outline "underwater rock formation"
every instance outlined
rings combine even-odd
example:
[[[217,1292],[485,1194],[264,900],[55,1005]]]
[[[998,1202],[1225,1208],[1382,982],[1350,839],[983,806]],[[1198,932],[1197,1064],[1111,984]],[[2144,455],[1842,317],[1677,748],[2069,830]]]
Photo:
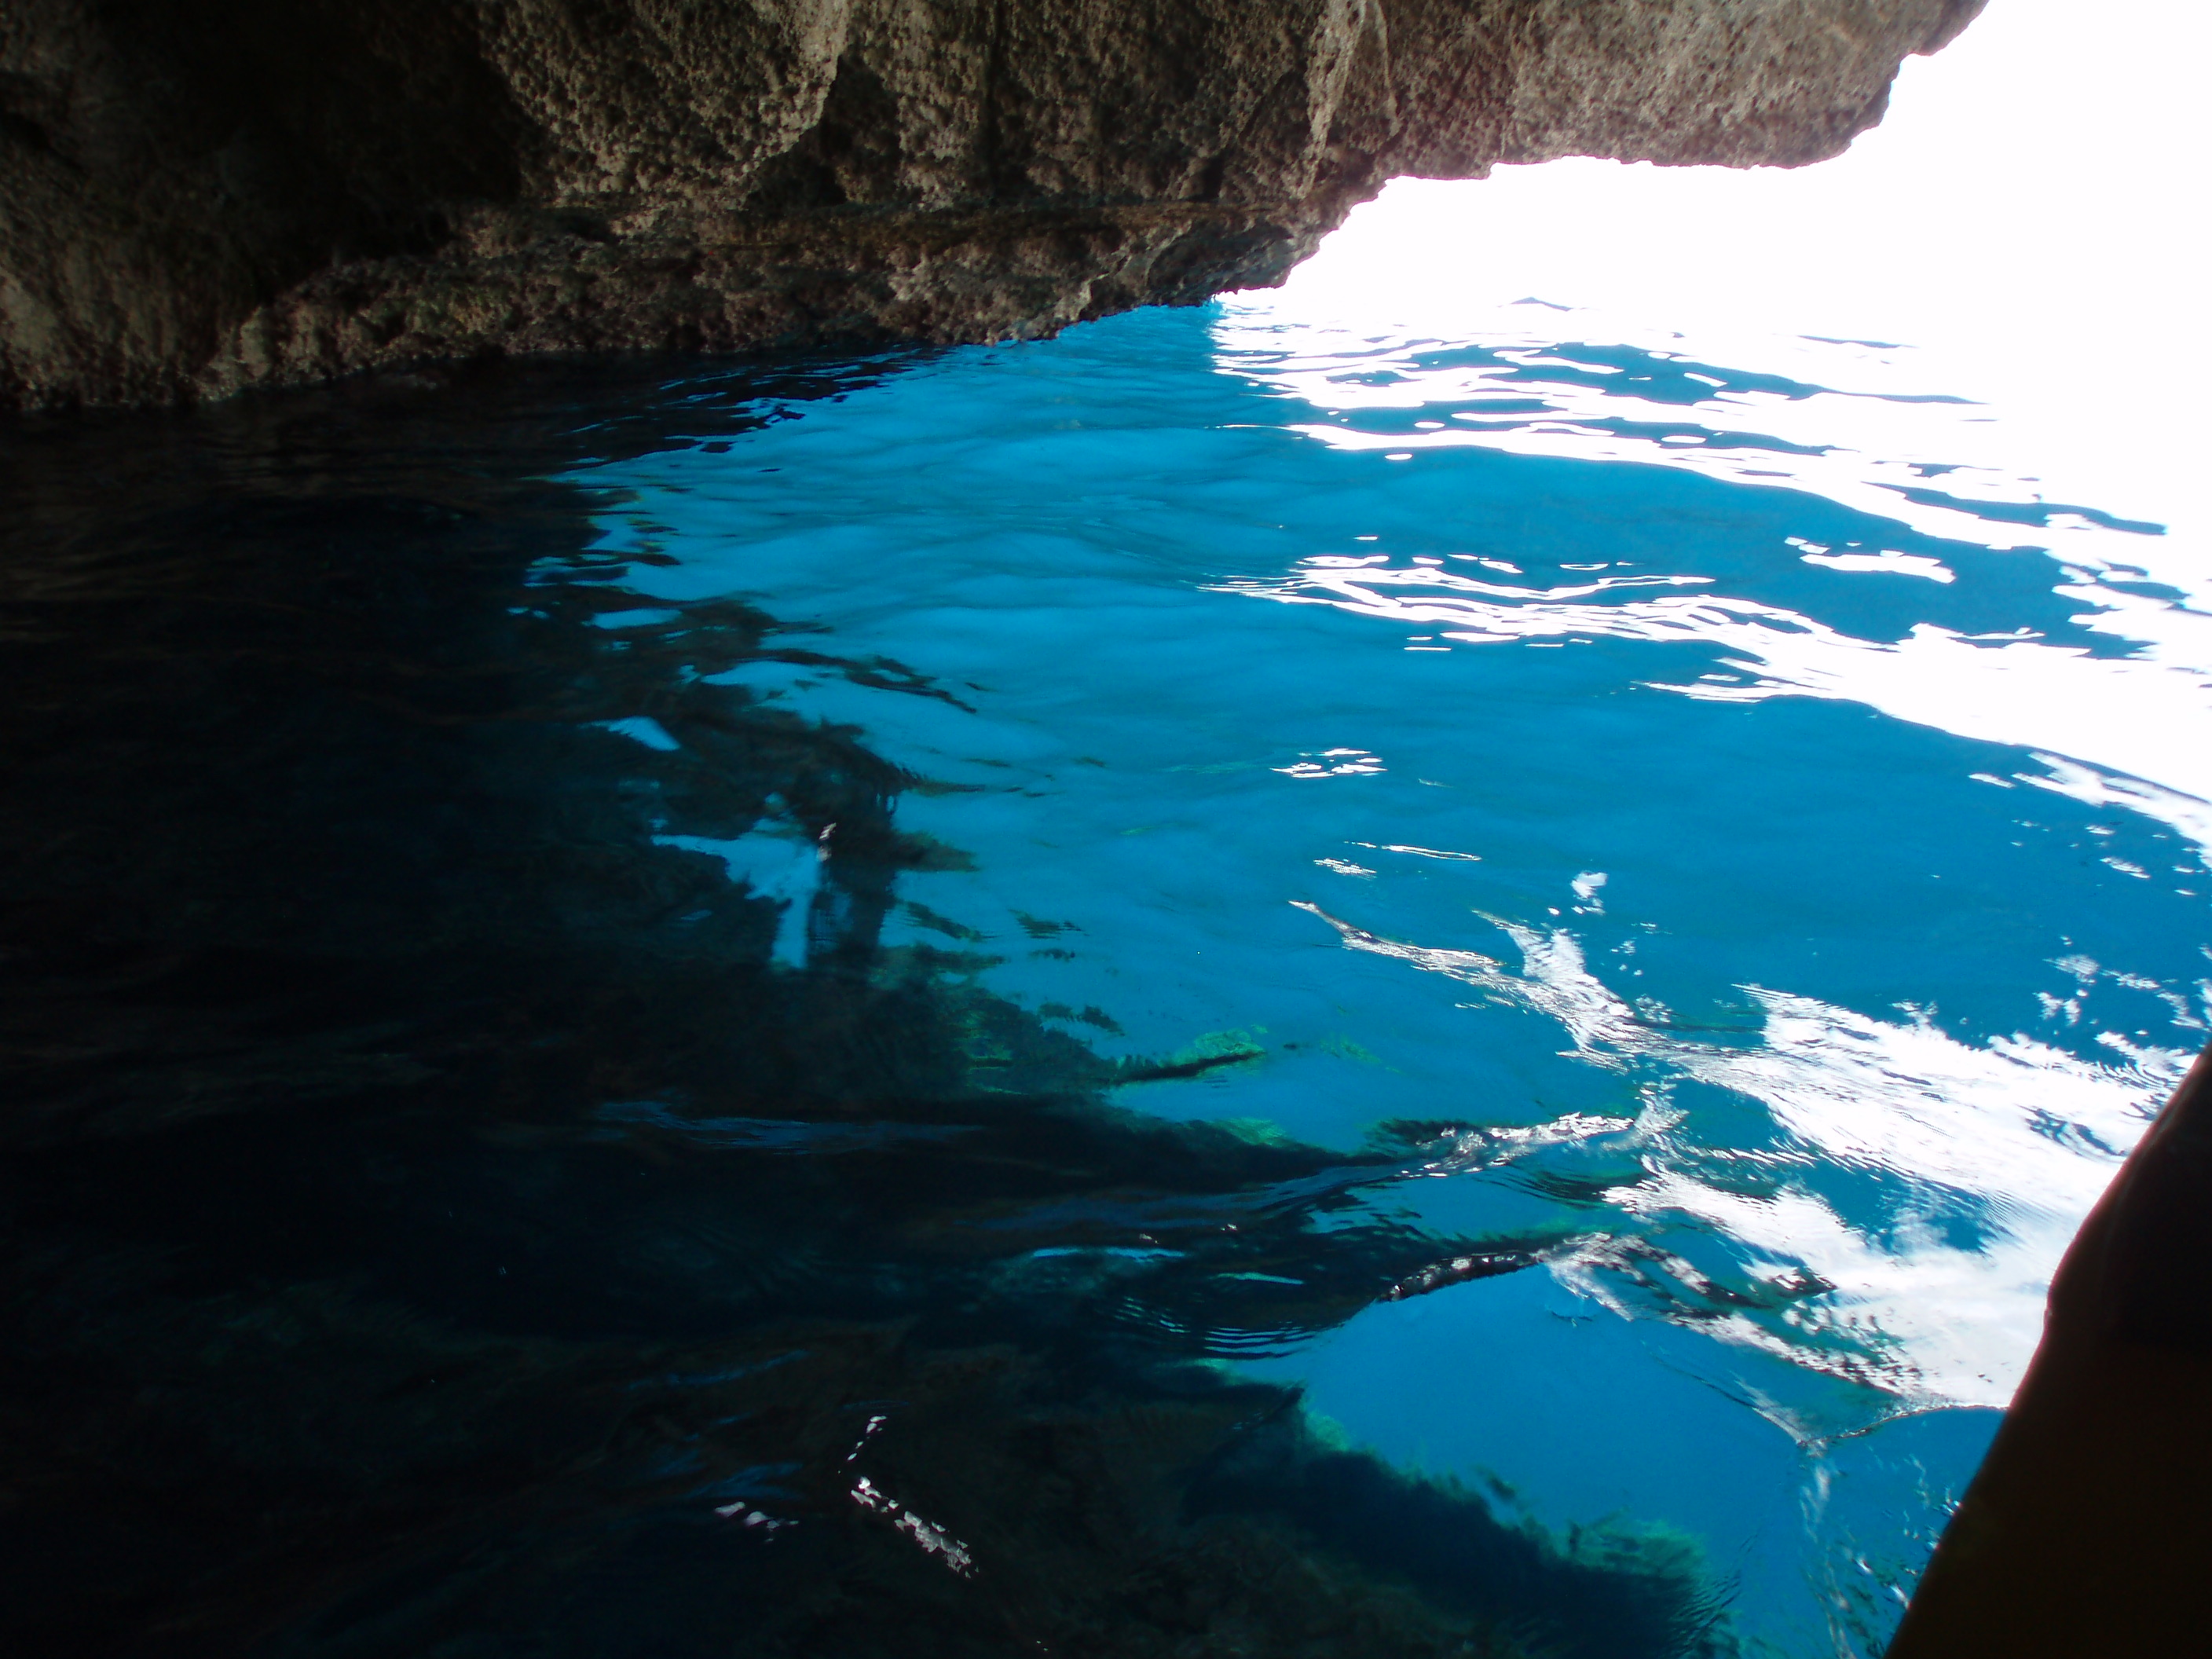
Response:
[[[1901,58],[1941,46],[1978,10],[1982,0],[15,0],[0,16],[0,404],[161,404],[324,378],[366,367],[495,353],[706,349],[889,340],[970,341],[1031,336],[1128,307],[1274,282],[1390,176],[1459,177],[1571,154],[1682,163],[1798,164],[1832,155],[1879,117]]]
[[[1373,1302],[1531,1267],[1559,1234],[1443,1236],[1362,1212],[1360,1189],[1399,1177],[1466,1124],[1389,1124],[1356,1153],[1144,1114],[1197,1063],[1115,1061],[981,983],[983,935],[900,899],[897,878],[966,856],[898,824],[901,797],[939,786],[728,677],[741,665],[797,664],[906,696],[949,696],[928,678],[720,598],[641,611],[623,573],[671,556],[600,545],[618,495],[565,472],[592,459],[729,440],[896,366],[665,374],[652,364],[494,368],[429,398],[388,376],[168,418],[29,423],[0,454],[0,615],[16,672],[0,716],[0,1651],[141,1659],[464,1655],[1139,1659],[1719,1659],[1728,1650],[1705,1564],[1670,1535],[1550,1538],[1469,1492],[1328,1441],[1289,1385],[1237,1379],[1219,1361],[1334,1328]],[[811,893],[777,898],[706,850],[767,835],[819,858]],[[881,924],[902,901],[947,946],[889,943]],[[804,962],[775,955],[787,906],[803,910]]]

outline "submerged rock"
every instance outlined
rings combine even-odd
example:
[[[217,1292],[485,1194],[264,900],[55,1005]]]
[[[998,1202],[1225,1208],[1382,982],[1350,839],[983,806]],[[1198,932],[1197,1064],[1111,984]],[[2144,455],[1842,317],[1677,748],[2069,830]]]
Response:
[[[175,402],[410,361],[502,353],[743,349],[775,343],[1018,338],[1126,308],[1274,282],[1390,176],[1459,177],[1571,154],[1679,163],[1800,164],[1834,154],[1879,118],[1901,58],[1941,46],[1979,9],[1981,0],[314,0],[278,9],[234,0],[18,0],[0,20],[0,402],[20,406]]]
[[[634,1655],[665,1659],[1714,1659],[1727,1651],[1706,1564],[1672,1537],[1546,1535],[1475,1492],[1414,1478],[1330,1437],[1288,1384],[1239,1376],[1226,1361],[1335,1328],[1379,1298],[1531,1267],[1563,1239],[1558,1224],[1463,1237],[1409,1226],[1365,1202],[1467,1124],[1398,1124],[1357,1152],[1145,1110],[1189,1065],[1114,1061],[981,981],[990,940],[954,916],[935,919],[960,951],[885,941],[898,877],[965,855],[900,827],[900,798],[938,786],[730,672],[793,662],[908,697],[948,696],[932,678],[750,605],[708,597],[641,609],[627,573],[673,560],[580,463],[744,436],[790,406],[866,386],[870,370],[791,364],[676,378],[626,365],[514,365],[459,377],[441,398],[382,378],[204,413],[31,424],[0,456],[0,613],[16,672],[0,724],[0,1652],[168,1659]],[[774,840],[805,854],[813,885],[774,890],[729,860]],[[1016,949],[1062,925],[1029,916]]]

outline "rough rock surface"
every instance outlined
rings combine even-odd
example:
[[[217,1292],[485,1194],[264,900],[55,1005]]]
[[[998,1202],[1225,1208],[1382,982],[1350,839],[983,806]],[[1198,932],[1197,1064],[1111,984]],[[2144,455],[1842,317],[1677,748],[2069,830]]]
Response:
[[[1480,176],[1492,166],[1576,154],[1675,163],[1796,164],[1832,155],[1879,117],[1902,56],[1943,45],[1983,0],[9,0],[0,7],[0,405],[163,403],[413,360],[500,352],[703,349],[879,339],[976,340],[1036,334],[1122,308],[1274,281],[1392,175]]]

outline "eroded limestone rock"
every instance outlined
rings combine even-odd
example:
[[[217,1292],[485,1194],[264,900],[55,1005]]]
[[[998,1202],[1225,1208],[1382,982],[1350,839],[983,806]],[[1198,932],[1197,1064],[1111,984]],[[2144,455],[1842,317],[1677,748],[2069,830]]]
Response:
[[[898,339],[966,341],[1035,335],[1116,310],[1275,281],[1389,176],[1480,176],[1492,166],[1575,154],[1680,163],[1796,164],[1832,155],[1879,117],[1901,58],[1943,45],[1983,0],[10,0],[0,11],[0,402],[23,406],[173,402],[413,360],[508,352],[699,349]]]

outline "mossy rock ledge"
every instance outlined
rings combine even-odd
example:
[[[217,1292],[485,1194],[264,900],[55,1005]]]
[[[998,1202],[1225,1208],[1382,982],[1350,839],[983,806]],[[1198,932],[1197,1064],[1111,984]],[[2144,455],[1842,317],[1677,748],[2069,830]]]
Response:
[[[1797,164],[1832,155],[1879,118],[1902,57],[1937,48],[1978,12],[1982,0],[15,0],[0,13],[0,407],[173,404],[392,365],[507,355],[1015,339],[1130,307],[1273,283],[1391,176],[1480,177],[1494,164],[1580,155],[1673,163]]]

